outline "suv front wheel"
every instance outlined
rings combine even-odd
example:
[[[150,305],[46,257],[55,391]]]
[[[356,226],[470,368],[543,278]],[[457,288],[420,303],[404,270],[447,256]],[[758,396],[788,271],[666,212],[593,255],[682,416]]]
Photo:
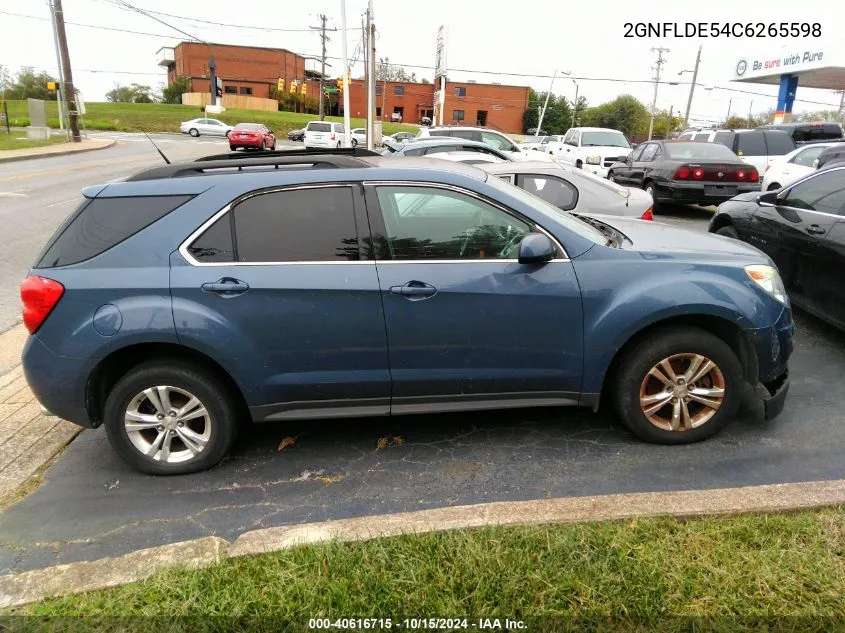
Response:
[[[696,442],[714,435],[731,419],[740,404],[740,391],[743,379],[740,363],[731,348],[721,339],[706,331],[690,327],[672,327],[653,331],[625,354],[618,367],[614,388],[617,413],[638,437],[651,442],[663,444],[682,444]]]
[[[109,440],[118,454],[133,467],[145,473],[155,475],[183,474],[211,468],[222,460],[234,441],[237,429],[238,408],[228,388],[209,373],[183,363],[154,361],[140,365],[123,376],[112,389],[105,406],[104,423]]]

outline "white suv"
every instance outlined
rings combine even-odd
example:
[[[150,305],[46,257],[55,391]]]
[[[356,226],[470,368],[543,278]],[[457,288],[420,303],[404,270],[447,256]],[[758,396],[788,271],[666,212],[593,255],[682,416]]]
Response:
[[[421,128],[417,138],[424,138],[430,136],[460,138],[480,142],[505,153],[515,160],[552,160],[544,153],[520,149],[510,138],[499,132],[480,127],[448,126],[439,126],[437,127],[425,127]]]
[[[343,146],[345,130],[343,124],[329,121],[310,121],[305,128],[304,143],[306,149],[313,148],[339,148]]]
[[[558,162],[580,168],[601,177],[607,177],[608,169],[613,163],[624,159],[631,151],[631,145],[623,133],[617,130],[605,128],[582,127],[569,129],[560,142],[548,144],[548,151]]]

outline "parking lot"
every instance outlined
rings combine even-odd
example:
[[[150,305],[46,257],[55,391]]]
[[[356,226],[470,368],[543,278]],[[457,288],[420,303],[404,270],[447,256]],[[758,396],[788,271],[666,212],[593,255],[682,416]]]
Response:
[[[479,413],[301,422],[246,426],[228,460],[212,471],[180,477],[154,478],[133,471],[114,454],[102,430],[84,431],[46,474],[40,488],[0,515],[0,574],[116,554],[211,534],[230,539],[247,530],[277,525],[481,502],[624,492],[695,489],[843,478],[845,471],[839,448],[845,440],[839,402],[845,370],[844,336],[811,317],[797,313],[796,349],[791,363],[792,385],[784,413],[769,423],[747,414],[715,438],[700,444],[672,447],[644,444],[614,422],[607,413],[558,408]],[[664,207],[657,220],[704,232],[712,211],[695,207]]]

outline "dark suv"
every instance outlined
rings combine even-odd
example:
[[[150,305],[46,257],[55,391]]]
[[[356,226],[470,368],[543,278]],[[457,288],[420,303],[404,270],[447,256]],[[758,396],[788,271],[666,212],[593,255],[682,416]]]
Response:
[[[708,438],[730,420],[744,396],[756,398],[770,418],[782,410],[788,386],[787,366],[793,329],[789,304],[772,260],[753,247],[734,240],[621,218],[585,222],[473,166],[425,158],[391,159],[358,149],[339,153],[283,152],[219,157],[147,170],[121,182],[85,188],[83,203],[56,231],[21,286],[25,325],[31,333],[23,354],[24,371],[44,408],[85,427],[104,425],[115,450],[134,467],[153,474],[183,473],[213,466],[228,452],[241,421],[280,422],[292,420],[559,405],[597,406],[604,395],[638,437],[674,445]]]
[[[796,123],[774,124],[766,125],[756,128],[760,130],[780,130],[790,135],[797,145],[801,145],[812,143],[838,141],[843,139],[843,130],[841,125],[836,122],[794,122]]]

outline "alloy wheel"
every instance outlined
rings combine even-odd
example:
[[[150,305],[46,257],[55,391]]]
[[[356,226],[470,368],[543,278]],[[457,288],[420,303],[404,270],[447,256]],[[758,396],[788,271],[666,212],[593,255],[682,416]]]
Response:
[[[186,390],[171,386],[156,386],[145,389],[132,398],[124,412],[124,427],[131,442],[139,452],[157,461],[169,463],[179,463],[193,459],[205,450],[211,438],[212,422],[210,415],[203,403],[195,396]]]
[[[663,359],[649,370],[641,384],[639,397],[640,409],[650,424],[664,430],[682,432],[699,427],[709,421],[718,411],[725,399],[725,378],[719,367],[710,359],[700,354],[686,353],[673,355]]]

